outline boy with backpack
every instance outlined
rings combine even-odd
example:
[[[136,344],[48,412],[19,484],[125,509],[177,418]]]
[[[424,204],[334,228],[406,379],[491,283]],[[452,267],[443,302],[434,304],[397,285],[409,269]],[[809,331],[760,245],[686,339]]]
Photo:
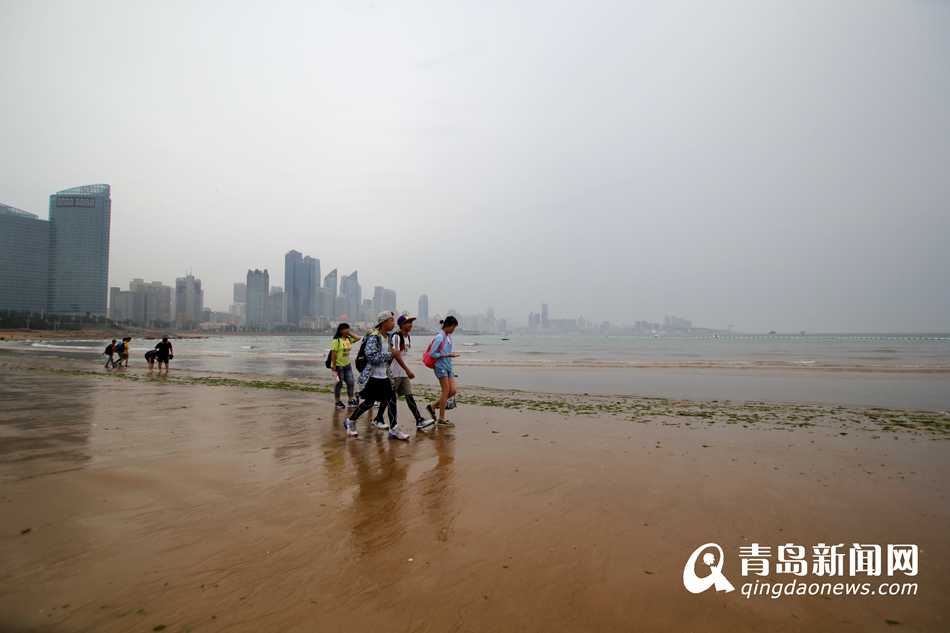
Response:
[[[343,421],[347,436],[354,437],[358,436],[356,420],[378,403],[380,407],[386,407],[393,397],[393,390],[388,374],[389,366],[392,360],[392,355],[388,343],[388,335],[395,325],[394,313],[387,311],[378,313],[376,328],[370,331],[364,338],[355,361],[356,367],[360,372],[359,384],[364,385],[361,393],[362,401],[353,413]],[[410,436],[399,428],[394,415],[389,421],[389,438],[407,441]]]
[[[417,431],[425,432],[431,429],[435,422],[432,418],[426,419],[421,415],[415,402],[411,387],[411,380],[415,378],[413,371],[408,367],[406,363],[411,347],[411,333],[416,317],[404,314],[399,316],[396,322],[397,328],[389,337],[389,345],[393,359],[390,368],[390,377],[393,390],[393,395],[388,404],[389,418],[391,423],[395,420],[397,401],[400,394],[404,397],[407,405],[415,419]],[[375,423],[377,428],[384,428],[383,416],[384,408],[380,406]]]

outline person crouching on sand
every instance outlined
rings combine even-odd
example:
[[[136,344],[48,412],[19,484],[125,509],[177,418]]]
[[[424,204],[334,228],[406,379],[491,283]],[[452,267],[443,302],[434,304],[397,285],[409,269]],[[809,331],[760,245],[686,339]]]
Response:
[[[365,385],[361,392],[362,401],[353,413],[344,420],[344,427],[348,436],[354,437],[358,435],[356,420],[378,403],[380,407],[386,407],[394,395],[388,372],[392,357],[388,343],[388,335],[395,325],[394,313],[387,311],[378,313],[376,328],[370,331],[364,338],[363,351],[366,361],[359,379],[360,385]],[[389,438],[407,441],[410,436],[400,429],[394,418],[390,420]]]
[[[425,354],[435,362],[433,368],[441,388],[439,402],[427,405],[428,412],[435,418],[434,406],[439,408],[437,424],[445,426],[455,426],[445,416],[446,405],[449,400],[454,398],[457,392],[455,383],[452,359],[459,356],[453,350],[451,335],[457,329],[458,321],[456,317],[450,315],[440,322],[443,330],[432,340]]]

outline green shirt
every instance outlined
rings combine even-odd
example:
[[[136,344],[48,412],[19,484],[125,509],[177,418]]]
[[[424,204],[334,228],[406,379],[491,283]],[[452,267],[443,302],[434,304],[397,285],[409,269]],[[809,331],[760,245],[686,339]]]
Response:
[[[349,355],[352,344],[348,338],[334,338],[331,343],[331,351],[336,352],[336,366],[341,367],[348,366],[350,363]]]

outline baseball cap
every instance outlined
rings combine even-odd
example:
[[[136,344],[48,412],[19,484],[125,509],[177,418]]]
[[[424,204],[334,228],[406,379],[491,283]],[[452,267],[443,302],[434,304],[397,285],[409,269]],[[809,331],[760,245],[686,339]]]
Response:
[[[377,314],[376,321],[377,325],[382,323],[389,319],[393,318],[395,316],[393,312],[389,311],[382,311]]]
[[[400,315],[397,319],[396,324],[401,327],[405,323],[414,321],[417,317],[411,315],[407,313]]]

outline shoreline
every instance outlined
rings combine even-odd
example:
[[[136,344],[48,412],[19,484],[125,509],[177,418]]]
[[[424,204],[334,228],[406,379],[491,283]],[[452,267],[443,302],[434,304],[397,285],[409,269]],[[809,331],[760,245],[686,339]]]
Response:
[[[905,432],[920,433],[936,439],[950,439],[950,411],[940,411],[837,404],[716,400],[697,400],[615,394],[570,394],[511,389],[505,390],[466,385],[461,390],[460,403],[521,411],[551,412],[564,416],[609,416],[639,423],[661,422],[667,424],[737,425],[743,428],[758,426],[780,428],[802,428],[816,426],[840,427],[839,433],[856,430],[874,433]],[[76,363],[66,363],[31,365],[4,361],[0,356],[0,370],[58,374],[108,380],[216,387],[231,387],[316,394],[331,394],[334,382],[322,375],[306,380],[262,375],[173,369],[167,374],[149,373],[147,369],[137,367],[111,371],[89,369]],[[434,400],[438,392],[429,385],[416,382],[413,389],[419,401]]]

